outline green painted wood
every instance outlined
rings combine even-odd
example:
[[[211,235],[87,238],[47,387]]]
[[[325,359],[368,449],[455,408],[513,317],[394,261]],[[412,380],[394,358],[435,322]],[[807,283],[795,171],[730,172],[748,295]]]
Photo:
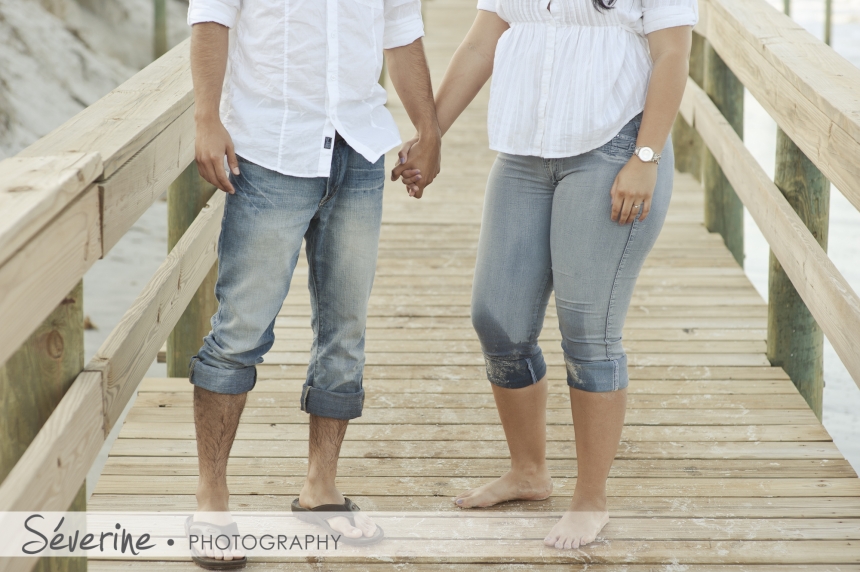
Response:
[[[167,26],[167,19],[166,0],[154,0],[154,42],[153,46],[154,52],[154,59],[158,59],[168,51]]]
[[[705,226],[711,232],[717,232],[721,234],[726,245],[739,265],[743,266],[744,253],[743,204],[726,178],[718,163],[709,150],[705,149],[702,172],[705,197]],[[703,88],[738,135],[743,139],[743,114],[744,86],[719,56],[707,40],[704,49],[704,83]]]
[[[832,19],[833,9],[832,0],[825,0],[825,12],[824,35],[824,42],[828,45],[832,45]]]
[[[0,369],[0,482],[6,478],[38,433],[84,366],[83,291],[83,281],[79,283]],[[43,572],[77,572],[86,570],[86,558],[51,558],[40,560],[34,569]],[[84,482],[69,510],[86,510],[86,487]]]
[[[802,300],[776,258],[771,251],[769,274],[769,299],[767,356],[771,363],[784,369],[820,420],[822,416],[823,380],[823,332]],[[782,130],[778,128],[775,176],[775,183],[826,252],[828,238],[830,183],[817,168],[798,148]]]
[[[169,337],[167,345],[167,374],[171,377],[187,377],[189,363],[192,356],[196,355],[202,344],[202,340],[210,330],[210,319],[217,309],[217,301],[214,294],[215,283],[217,278],[217,263],[206,276]],[[168,193],[168,252],[176,245],[215,191],[214,187],[199,176],[196,162],[192,162],[170,187]]]
[[[696,130],[688,124],[686,120],[679,113],[673,126],[672,136],[675,159],[675,167],[678,171],[693,174],[697,180],[702,181],[702,156],[704,147],[701,138]],[[704,72],[704,37],[694,32],[690,60],[690,69],[689,74],[698,85],[702,87]]]

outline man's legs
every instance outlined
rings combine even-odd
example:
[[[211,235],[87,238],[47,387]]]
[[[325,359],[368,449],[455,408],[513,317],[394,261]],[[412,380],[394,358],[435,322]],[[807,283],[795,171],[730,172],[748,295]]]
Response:
[[[236,193],[227,197],[219,245],[219,274],[215,292],[220,306],[212,321],[212,329],[197,355],[192,359],[190,381],[194,386],[194,413],[198,450],[199,474],[195,520],[220,525],[230,524],[229,495],[226,478],[227,462],[248,392],[256,383],[256,366],[272,345],[274,321],[288,292],[304,233],[318,209],[326,188],[326,178],[299,178],[282,175],[241,159],[241,176],[230,176]],[[206,546],[207,556],[221,558],[241,557],[241,551],[220,550]]]
[[[314,338],[307,378],[301,398],[302,409],[310,414],[308,475],[298,500],[303,508],[312,508],[324,504],[341,504],[345,501],[335,485],[340,450],[349,420],[361,415],[364,400],[363,379],[365,330],[369,297],[375,272],[382,210],[382,192],[384,181],[384,161],[382,157],[373,165],[338,138],[334,152],[329,188],[318,214],[310,224],[306,238]],[[354,528],[344,516],[328,519],[328,524],[348,537],[373,536],[377,526],[357,512]]]

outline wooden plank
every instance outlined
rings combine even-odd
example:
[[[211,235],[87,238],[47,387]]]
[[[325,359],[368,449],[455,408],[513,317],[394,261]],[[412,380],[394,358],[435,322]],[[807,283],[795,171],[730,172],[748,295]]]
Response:
[[[627,399],[627,407],[632,410],[639,409],[742,410],[779,410],[785,412],[792,410],[805,411],[809,408],[801,395],[795,393],[768,395],[745,394],[727,395],[723,394],[703,395],[694,394],[672,395],[630,394]],[[408,409],[421,408],[464,409],[472,410],[484,408],[495,411],[495,401],[490,391],[472,394],[437,394],[368,392],[365,398],[364,407],[368,415],[372,414],[369,409]],[[141,393],[136,400],[140,407],[192,407],[192,393],[186,392],[152,392]],[[301,391],[294,391],[290,394],[265,392],[257,390],[247,394],[247,407],[281,407],[299,398]],[[569,409],[569,394],[559,393],[548,404],[548,409]]]
[[[788,459],[770,463],[762,463],[757,460],[706,459],[682,460],[621,459],[614,461],[610,475],[614,477],[647,477],[678,478],[690,476],[713,478],[779,478],[792,477],[815,478],[853,478],[857,475],[845,460]],[[457,476],[495,478],[510,469],[510,460],[477,458],[465,463],[458,459],[359,459],[349,458],[338,461],[338,473],[342,476],[366,477],[387,476],[411,476],[416,475],[442,477]],[[121,457],[113,456],[108,459],[102,474],[123,475],[180,475],[193,476],[198,474],[198,461],[196,457]],[[226,469],[228,475],[285,476],[303,476],[307,474],[307,458],[236,457],[231,459]],[[567,477],[577,472],[576,460],[548,460],[548,470],[553,477]]]
[[[650,478],[618,478],[609,478],[607,485],[607,495],[616,497],[659,496],[673,498],[704,497],[747,497],[753,495],[772,497],[795,497],[838,496],[855,497],[860,495],[860,481],[856,479],[714,479],[691,477],[676,479]],[[339,486],[347,490],[360,488],[365,494],[382,495],[398,495],[419,494],[451,497],[482,484],[486,480],[472,477],[452,477],[445,479],[434,477],[409,476],[405,477],[339,477]],[[168,486],[173,494],[195,494],[198,479],[193,476],[167,476],[105,475],[98,481],[97,490],[104,494],[120,494],[131,491],[137,494],[161,495]],[[227,484],[233,494],[267,494],[295,496],[301,489],[305,477],[265,476],[227,476]],[[552,495],[570,497],[575,484],[574,478],[556,478]]]
[[[749,424],[754,425],[780,425],[791,424],[806,425],[815,423],[817,419],[811,410],[741,409],[715,410],[697,409],[693,416],[689,409],[629,409],[624,420],[629,425],[668,425],[677,426]],[[351,421],[351,425],[370,424],[410,423],[434,425],[439,424],[490,424],[498,422],[498,413],[493,409],[475,409],[417,408],[406,410],[390,408],[379,408],[368,412],[363,416]],[[307,415],[298,409],[298,395],[292,402],[286,401],[283,407],[246,407],[242,418],[259,423],[299,423],[307,420]],[[191,411],[184,407],[168,407],[136,407],[129,413],[128,420],[154,423],[167,422],[187,422],[192,419]],[[570,410],[553,408],[547,411],[547,424],[571,425]]]
[[[860,499],[849,497],[781,497],[777,499],[759,497],[702,497],[670,498],[654,496],[612,497],[608,499],[610,510],[616,516],[678,517],[693,516],[701,518],[857,518],[860,514]],[[164,494],[160,495],[141,495],[129,490],[129,494],[118,495],[94,494],[90,502],[91,510],[194,510],[196,503],[195,495]],[[349,492],[349,496],[366,511],[423,511],[455,510],[450,496],[437,497],[411,494],[405,496],[371,496]],[[293,496],[272,494],[250,495],[231,494],[231,505],[238,510],[279,511],[288,509]],[[562,512],[569,507],[569,497],[553,496],[542,502],[513,502],[483,510],[514,511]]]
[[[740,380],[641,380],[634,378],[627,390],[631,394],[651,394],[672,395],[695,394],[758,394],[762,395],[785,394],[796,394],[798,390],[787,380],[762,380],[756,379]],[[412,393],[431,394],[438,393],[465,394],[490,392],[492,386],[484,379],[462,379],[455,382],[443,380],[389,379],[364,379],[365,390],[384,394],[397,393]],[[146,378],[140,383],[139,392],[192,392],[193,387],[186,378]],[[277,379],[259,378],[254,389],[267,393],[299,393],[305,380],[305,376],[297,376],[291,380],[285,375]],[[548,393],[553,396],[568,393],[568,386],[564,383],[549,383]]]
[[[758,225],[800,295],[832,344],[846,368],[860,388],[860,354],[856,350],[856,340],[860,338],[860,299],[826,254],[789,204],[707,97],[693,81],[689,79],[684,97],[688,100],[687,113],[692,108],[693,114],[688,119],[702,135],[706,145],[710,148]]]
[[[855,159],[860,153],[860,97],[856,91],[860,81],[860,70],[807,32],[798,24],[765,2],[742,0],[706,0],[707,19],[706,36],[729,66],[778,124],[798,146],[844,194],[860,210],[860,166]]]
[[[95,103],[82,111],[65,123],[21,152],[18,157],[48,156],[85,149],[99,154],[104,164],[103,178],[108,178],[112,175],[193,104],[189,54],[190,41],[186,40]]]
[[[101,381],[99,375],[85,372],[77,378],[19,461],[0,486],[0,511],[65,511],[73,500],[100,450],[105,438],[103,423]]]
[[[859,542],[844,540],[811,540],[799,542],[771,541],[656,541],[622,540],[594,544],[585,551],[564,551],[546,547],[536,537],[522,540],[511,540],[501,543],[497,539],[468,541],[462,540],[440,540],[433,542],[432,549],[415,539],[387,541],[384,554],[396,554],[398,559],[416,563],[455,562],[495,564],[515,561],[528,564],[577,563],[582,564],[622,562],[672,565],[679,560],[696,564],[750,563],[755,564],[809,564],[815,554],[815,563],[834,564],[860,564]],[[366,551],[353,547],[346,547],[324,557],[314,557],[315,561],[361,564],[367,559]],[[284,561],[305,563],[309,556],[301,554],[283,558]]]
[[[21,345],[75,286],[84,274],[101,255],[100,210],[98,192],[94,186],[90,186],[80,197],[66,207],[52,223],[44,228],[0,267],[0,324],[4,325],[0,330],[0,364],[4,363]]]
[[[186,306],[217,258],[217,244],[224,203],[224,194],[218,192],[209,202],[158,270],[149,283],[87,366],[88,371],[100,372],[103,378],[105,401],[105,428],[109,431],[123,410]]]
[[[809,425],[771,425],[765,426],[743,425],[736,426],[629,426],[624,428],[623,435],[625,440],[633,442],[697,441],[728,442],[744,441],[753,442],[779,442],[832,441],[829,435],[821,426]],[[356,425],[347,432],[346,439],[354,441],[375,440],[454,441],[502,441],[506,438],[500,424],[459,425],[455,428],[447,425],[434,425],[398,424],[394,425]],[[133,439],[172,439],[195,440],[195,429],[193,423],[163,422],[156,425],[150,423],[130,422],[124,424],[120,433],[120,438]],[[307,424],[275,424],[241,423],[236,434],[236,440],[283,440],[306,441],[308,437]],[[570,426],[551,425],[547,427],[547,441],[570,441],[575,438]]]
[[[657,442],[640,442],[622,441],[616,459],[752,459],[767,460],[790,459],[842,459],[842,455],[832,443],[824,442]],[[373,441],[344,441],[341,458],[441,458],[473,459],[478,457],[506,459],[510,457],[506,443],[498,441]],[[117,439],[111,454],[118,456],[188,456],[196,454],[196,441],[189,439]],[[230,457],[264,456],[290,458],[307,456],[307,443],[300,441],[278,441],[245,439],[234,442]],[[575,443],[571,441],[548,441],[547,446],[547,459],[576,459]]]
[[[5,262],[51,220],[81,194],[102,172],[101,157],[96,153],[68,153],[62,155],[43,157],[14,157],[3,160],[0,164],[4,176],[0,184],[0,211],[4,214],[0,220],[0,266]]]
[[[495,563],[492,569],[498,572],[521,572],[525,570],[534,570],[538,572],[572,572],[576,570],[586,570],[596,572],[623,570],[625,572],[666,572],[668,565],[625,564],[621,567],[617,564],[588,563],[579,565],[571,563],[557,564],[539,564],[525,565],[517,563]],[[128,562],[116,560],[90,560],[88,569],[94,572],[107,572],[133,570],[168,572],[188,572],[187,564],[182,562],[158,562],[140,561]],[[684,572],[796,572],[799,568],[795,565],[709,565],[685,565]],[[430,564],[397,562],[397,570],[403,572],[484,572],[487,568],[486,564],[467,563],[447,564],[434,562]],[[298,562],[285,563],[273,562],[257,562],[254,569],[262,571],[319,572],[320,563]],[[807,564],[802,567],[803,572],[860,572],[860,565],[845,565]],[[390,572],[393,564],[385,563],[362,562],[361,569],[367,572]],[[329,572],[342,572],[356,569],[354,563],[325,562],[325,570]]]

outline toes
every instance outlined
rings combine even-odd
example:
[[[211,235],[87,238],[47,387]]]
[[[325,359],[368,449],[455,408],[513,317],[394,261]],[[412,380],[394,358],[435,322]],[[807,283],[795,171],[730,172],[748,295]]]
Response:
[[[549,547],[554,547],[558,539],[558,536],[554,534],[550,533],[544,540],[544,544]]]
[[[375,534],[377,529],[377,525],[368,517],[360,514],[355,517],[356,526],[362,530],[363,535],[367,537],[371,537]]]
[[[335,517],[327,520],[331,528],[349,538],[360,538],[363,534],[361,530],[351,525],[345,517]]]

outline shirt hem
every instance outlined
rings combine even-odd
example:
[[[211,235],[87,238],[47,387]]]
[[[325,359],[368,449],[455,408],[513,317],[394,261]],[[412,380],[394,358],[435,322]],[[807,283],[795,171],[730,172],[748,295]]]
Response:
[[[585,154],[599,148],[612,140],[625,125],[638,115],[644,111],[644,106],[626,118],[609,137],[604,140],[600,140],[595,144],[590,144],[583,146],[581,150],[579,148],[567,149],[563,151],[555,151],[541,152],[541,150],[532,148],[527,150],[509,147],[505,147],[491,143],[489,147],[492,151],[511,155],[539,157],[545,159],[559,159],[573,157]]]

